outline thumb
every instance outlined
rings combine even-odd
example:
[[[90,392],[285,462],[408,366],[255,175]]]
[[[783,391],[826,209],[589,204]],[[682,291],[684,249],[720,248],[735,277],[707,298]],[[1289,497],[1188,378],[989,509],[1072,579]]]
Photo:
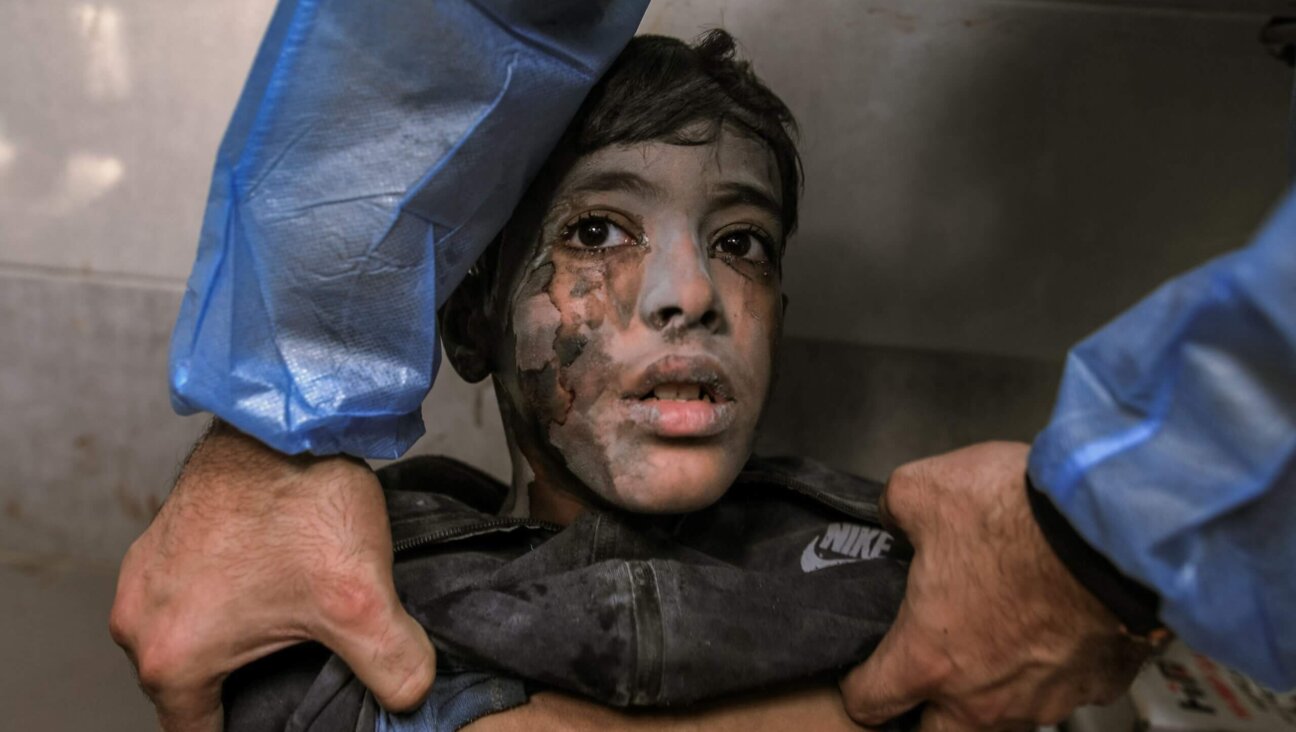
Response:
[[[219,732],[223,727],[223,714],[220,695],[220,682],[195,688],[173,689],[157,693],[154,699],[159,727],[165,732]]]
[[[354,610],[328,624],[320,640],[339,655],[384,708],[393,711],[408,711],[418,706],[428,694],[435,676],[435,651],[426,632],[419,623],[406,612],[397,599],[394,587],[388,577],[384,593],[375,588],[375,596],[369,602],[361,601]]]
[[[858,723],[868,726],[879,725],[902,714],[926,699],[940,679],[940,667],[923,659],[941,657],[921,651],[926,647],[922,638],[912,631],[906,604],[902,609],[896,621],[869,658],[850,672],[839,684],[848,715]]]

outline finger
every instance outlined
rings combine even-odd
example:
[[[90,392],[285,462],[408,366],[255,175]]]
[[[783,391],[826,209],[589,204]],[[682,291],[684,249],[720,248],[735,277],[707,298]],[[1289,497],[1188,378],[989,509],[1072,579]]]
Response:
[[[393,711],[408,711],[418,706],[427,695],[435,676],[435,652],[426,631],[404,609],[397,600],[392,580],[388,576],[384,593],[379,587],[367,588],[341,615],[335,614],[319,639],[337,653],[372,693],[384,708]]]
[[[917,461],[902,465],[894,470],[889,476],[879,499],[879,518],[884,527],[892,532],[906,535],[911,543],[917,545],[913,533],[921,528],[920,524],[928,511],[923,508],[922,503],[929,500],[926,482],[927,474],[926,461]]]
[[[879,725],[907,711],[926,699],[943,676],[943,655],[925,652],[926,643],[911,630],[907,608],[903,606],[896,622],[884,637],[875,651],[865,662],[854,669],[839,683],[848,715],[857,722],[866,725]]]
[[[887,483],[883,488],[881,495],[879,496],[878,505],[879,521],[883,527],[892,533],[897,534],[902,532],[901,528],[890,511],[888,503],[888,493],[892,484],[889,479]]]
[[[223,713],[220,696],[220,683],[197,688],[187,689],[174,689],[154,692],[150,694],[155,704],[159,725],[164,732],[220,732],[223,726]]]

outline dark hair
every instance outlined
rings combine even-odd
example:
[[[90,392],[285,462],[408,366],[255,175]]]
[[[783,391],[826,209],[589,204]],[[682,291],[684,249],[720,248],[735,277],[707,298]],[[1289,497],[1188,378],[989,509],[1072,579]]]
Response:
[[[719,28],[703,35],[691,46],[676,38],[648,35],[633,38],[599,83],[591,91],[559,144],[559,150],[578,157],[611,145],[663,140],[676,144],[696,145],[712,143],[726,123],[767,144],[778,166],[783,200],[782,226],[786,235],[795,231],[802,169],[795,143],[796,123],[788,107],[754,75],[750,63],[736,58],[734,37]]]
[[[701,36],[693,46],[671,37],[644,35],[633,38],[586,98],[506,227],[534,225],[542,213],[543,200],[578,158],[611,145],[663,140],[682,145],[704,145],[714,141],[726,124],[765,143],[775,158],[780,177],[784,242],[795,231],[801,183],[801,163],[793,137],[796,133],[796,123],[788,107],[754,75],[749,63],[736,58],[734,37],[718,28]],[[494,290],[504,236],[502,231],[469,272]]]

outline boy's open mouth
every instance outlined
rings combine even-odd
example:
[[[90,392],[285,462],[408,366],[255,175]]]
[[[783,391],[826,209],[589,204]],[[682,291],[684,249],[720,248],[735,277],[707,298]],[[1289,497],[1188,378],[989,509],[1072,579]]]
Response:
[[[710,357],[673,355],[662,358],[648,366],[623,395],[623,403],[627,408],[629,419],[660,438],[692,438],[713,436],[722,432],[732,425],[737,414],[728,378],[718,363]]]
[[[644,401],[655,400],[684,401],[704,401],[708,403],[717,403],[716,399],[712,389],[701,383],[678,382],[661,384],[657,386],[650,392],[640,399]]]

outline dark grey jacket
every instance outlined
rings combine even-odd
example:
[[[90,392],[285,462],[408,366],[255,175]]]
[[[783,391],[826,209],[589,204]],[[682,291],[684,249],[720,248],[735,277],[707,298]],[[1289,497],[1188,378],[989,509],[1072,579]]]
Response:
[[[404,605],[429,631],[444,670],[486,670],[577,693],[614,706],[672,706],[838,674],[867,657],[893,620],[903,593],[909,550],[878,526],[879,485],[803,459],[752,459],[728,493],[712,507],[684,515],[652,516],[590,511],[565,529],[545,522],[497,516],[508,489],[482,472],[447,458],[421,457],[397,463],[378,471],[386,493],[396,553],[395,580]],[[304,646],[277,654],[233,676],[225,687],[229,729],[362,730],[375,712],[372,699],[339,661],[317,646]]]

